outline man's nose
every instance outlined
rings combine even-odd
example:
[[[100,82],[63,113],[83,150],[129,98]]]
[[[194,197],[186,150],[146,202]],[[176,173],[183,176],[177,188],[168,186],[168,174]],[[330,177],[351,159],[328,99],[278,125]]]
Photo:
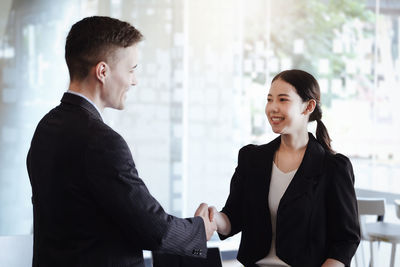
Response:
[[[137,85],[137,81],[136,77],[133,77],[132,81],[131,82],[132,87],[133,86]]]

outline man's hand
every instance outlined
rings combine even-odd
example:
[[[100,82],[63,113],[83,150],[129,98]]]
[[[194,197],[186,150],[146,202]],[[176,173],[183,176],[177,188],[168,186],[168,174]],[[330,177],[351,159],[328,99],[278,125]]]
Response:
[[[213,234],[217,229],[217,227],[216,222],[211,218],[210,220],[209,214],[208,205],[204,203],[202,203],[198,208],[195,213],[195,216],[201,216],[204,222],[207,241],[210,240]]]

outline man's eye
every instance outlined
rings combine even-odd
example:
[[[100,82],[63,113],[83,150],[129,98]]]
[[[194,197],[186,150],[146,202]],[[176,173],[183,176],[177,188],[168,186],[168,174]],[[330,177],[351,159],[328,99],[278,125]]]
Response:
[[[272,102],[272,99],[267,99],[267,102]]]
[[[279,100],[283,102],[284,101],[288,101],[288,99],[282,98]]]

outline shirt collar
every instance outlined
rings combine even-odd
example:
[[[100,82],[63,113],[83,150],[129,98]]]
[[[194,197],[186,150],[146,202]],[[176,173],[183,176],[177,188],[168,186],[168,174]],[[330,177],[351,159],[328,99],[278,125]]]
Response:
[[[102,115],[99,109],[94,103],[94,102],[82,94],[78,93],[74,91],[68,90],[67,93],[73,94],[81,97],[88,101],[91,105],[93,105],[100,115],[100,116],[103,121]]]

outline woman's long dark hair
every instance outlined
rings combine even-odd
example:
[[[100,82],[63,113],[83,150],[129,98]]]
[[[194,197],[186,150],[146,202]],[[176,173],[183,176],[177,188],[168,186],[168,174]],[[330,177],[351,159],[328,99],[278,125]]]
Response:
[[[316,106],[314,110],[309,117],[309,121],[317,121],[316,137],[319,142],[324,148],[332,153],[336,153],[331,149],[331,140],[329,136],[328,131],[322,121],[322,112],[320,102],[320,88],[318,83],[316,79],[310,74],[306,72],[301,70],[294,69],[290,70],[283,71],[278,74],[273,78],[272,83],[276,80],[280,79],[292,85],[296,89],[297,93],[301,98],[304,102],[314,99],[316,102]]]

